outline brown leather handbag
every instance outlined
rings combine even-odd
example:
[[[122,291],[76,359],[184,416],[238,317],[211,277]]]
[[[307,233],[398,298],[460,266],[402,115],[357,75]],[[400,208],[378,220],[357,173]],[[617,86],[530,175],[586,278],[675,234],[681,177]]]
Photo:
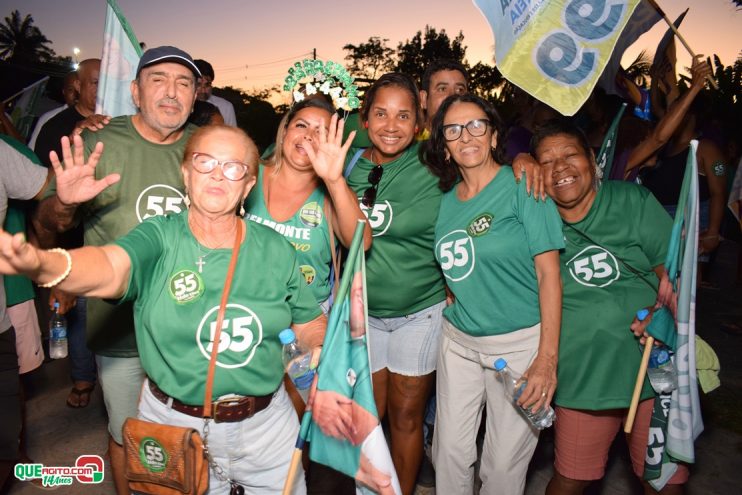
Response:
[[[123,444],[126,462],[125,475],[129,482],[129,488],[136,493],[156,495],[203,495],[209,488],[209,464],[204,443],[198,431],[192,428],[153,423],[128,417],[123,426]],[[219,342],[221,329],[230,288],[244,230],[244,224],[240,219],[218,313],[214,342]],[[211,355],[206,384],[203,412],[204,418],[210,418],[212,407],[212,390],[218,346],[214,344]]]

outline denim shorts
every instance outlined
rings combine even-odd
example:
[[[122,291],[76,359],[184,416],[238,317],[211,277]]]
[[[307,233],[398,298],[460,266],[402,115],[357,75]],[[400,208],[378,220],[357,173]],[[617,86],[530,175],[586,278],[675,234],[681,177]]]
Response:
[[[394,373],[407,376],[423,376],[435,371],[438,350],[443,319],[442,312],[445,306],[445,300],[432,306],[407,316],[383,318],[369,317],[369,339],[371,372],[376,372],[385,368]]]

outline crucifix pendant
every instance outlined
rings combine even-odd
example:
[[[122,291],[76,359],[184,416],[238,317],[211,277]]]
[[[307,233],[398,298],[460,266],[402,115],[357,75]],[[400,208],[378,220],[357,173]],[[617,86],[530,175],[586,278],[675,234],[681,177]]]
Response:
[[[202,256],[199,256],[198,261],[195,263],[198,265],[198,269],[199,273],[202,273],[202,269],[206,262],[204,261]]]

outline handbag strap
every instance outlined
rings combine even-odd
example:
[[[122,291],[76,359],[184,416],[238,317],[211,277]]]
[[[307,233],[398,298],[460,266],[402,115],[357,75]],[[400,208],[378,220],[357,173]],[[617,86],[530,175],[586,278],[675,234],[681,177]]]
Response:
[[[211,417],[213,380],[214,379],[215,369],[223,321],[234,272],[236,265],[245,226],[243,219],[239,219],[237,232],[235,238],[230,261],[225,281],[217,317],[216,328],[212,345],[212,349],[207,376],[203,409],[203,417],[207,418]]]

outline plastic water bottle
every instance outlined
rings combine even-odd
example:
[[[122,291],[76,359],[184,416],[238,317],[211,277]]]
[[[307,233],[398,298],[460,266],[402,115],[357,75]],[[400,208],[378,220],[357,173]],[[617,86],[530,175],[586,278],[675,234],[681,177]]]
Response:
[[[59,359],[67,357],[68,353],[67,326],[67,322],[65,317],[59,313],[59,302],[54,302],[54,311],[49,323],[50,329],[49,352],[51,359]]]
[[[311,368],[311,353],[305,351],[299,346],[294,333],[292,329],[285,329],[279,335],[279,339],[283,345],[282,358],[285,370],[297,389],[306,404],[308,396],[315,374],[315,370]]]
[[[539,430],[550,427],[554,419],[554,412],[550,405],[547,405],[536,412],[532,412],[531,409],[517,405],[517,400],[525,389],[527,384],[527,380],[521,380],[521,375],[515,372],[508,367],[505,359],[499,358],[494,362],[494,368],[503,380],[505,385],[505,395],[512,401],[516,408],[531,424],[535,428]]]
[[[657,393],[664,394],[668,394],[677,388],[677,374],[672,361],[672,350],[667,346],[663,344],[652,348],[647,369],[647,375],[653,388]],[[648,309],[642,309],[637,312],[637,319],[643,321],[649,314]]]

